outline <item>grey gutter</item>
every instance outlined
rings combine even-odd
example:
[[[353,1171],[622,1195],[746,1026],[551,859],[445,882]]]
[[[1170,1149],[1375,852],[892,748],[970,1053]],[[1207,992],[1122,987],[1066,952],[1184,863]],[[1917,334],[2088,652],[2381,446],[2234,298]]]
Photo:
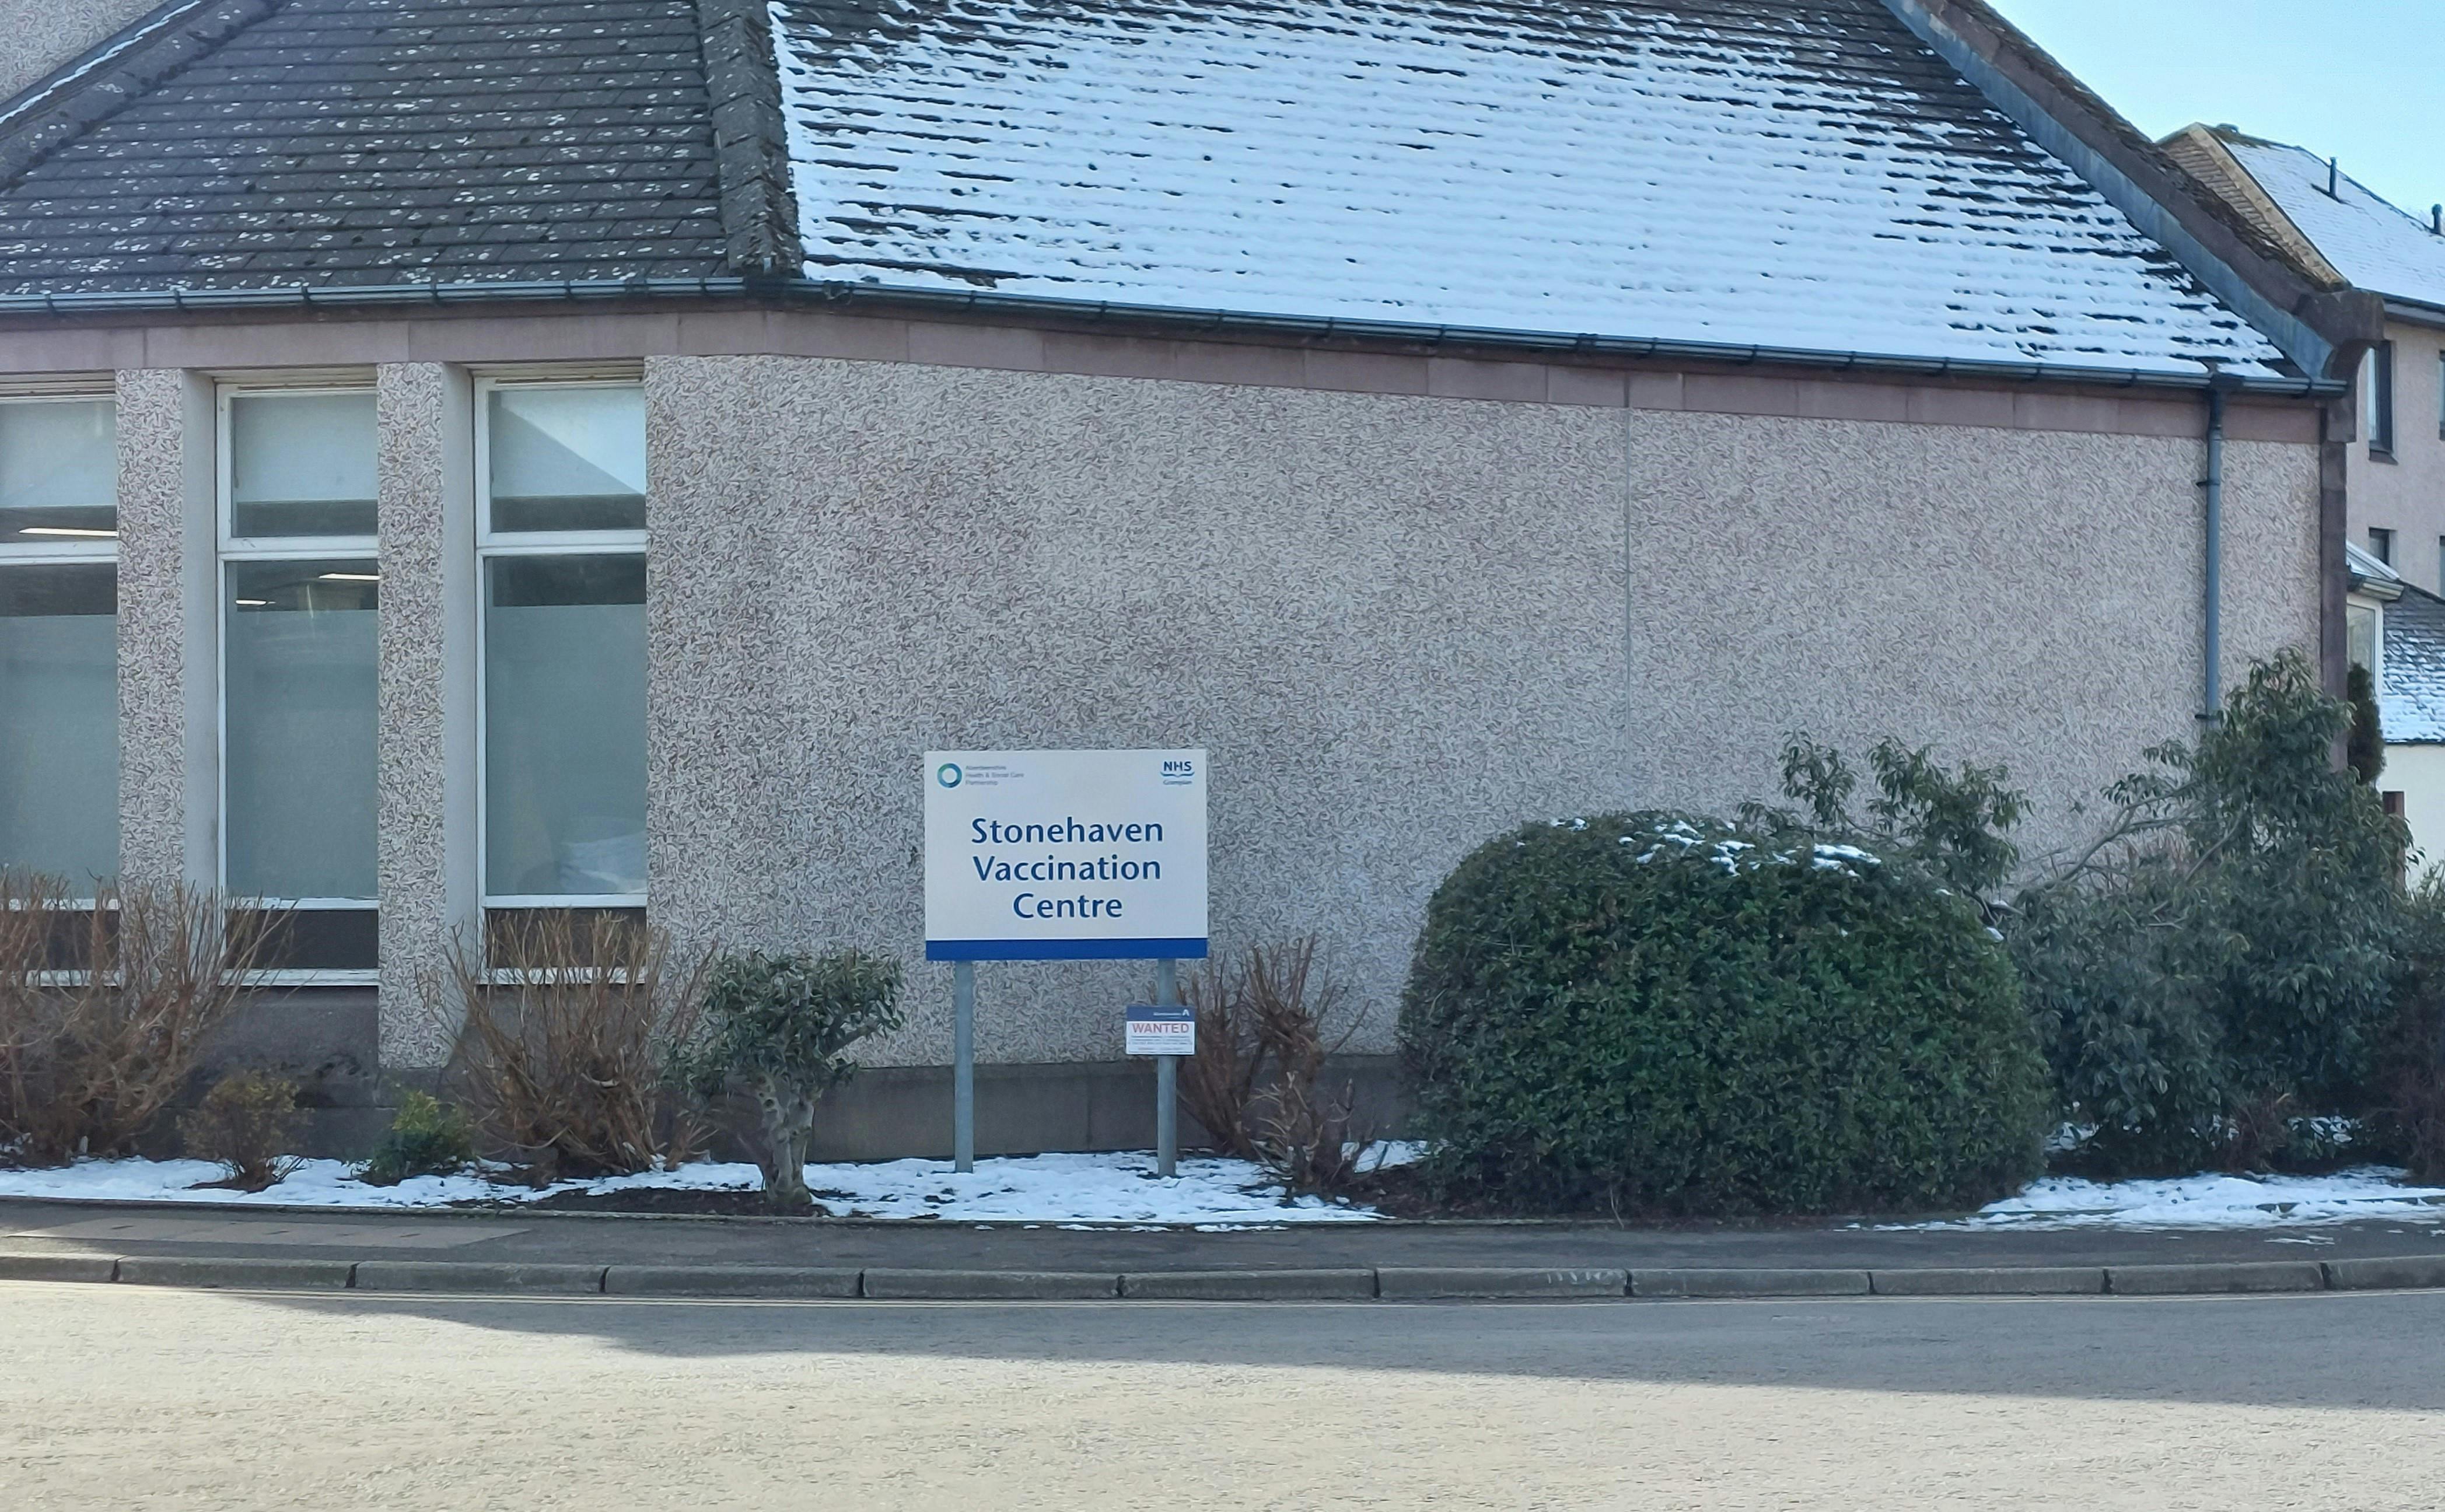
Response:
[[[0,295],[0,317],[263,310],[408,309],[513,302],[603,303],[640,299],[767,299],[901,315],[988,314],[1017,321],[1129,325],[1183,334],[1368,341],[1748,365],[1763,364],[1919,377],[1962,377],[2192,391],[2210,388],[2293,398],[2340,396],[2350,391],[2347,380],[2199,373],[1978,359],[1962,359],[1486,327],[1278,315],[978,292],[950,292],[809,280],[724,277],[505,281],[253,289],[212,289]]]
[[[2388,319],[2433,327],[2445,327],[2445,308],[2426,302],[2388,295],[2384,299],[2384,313]]]

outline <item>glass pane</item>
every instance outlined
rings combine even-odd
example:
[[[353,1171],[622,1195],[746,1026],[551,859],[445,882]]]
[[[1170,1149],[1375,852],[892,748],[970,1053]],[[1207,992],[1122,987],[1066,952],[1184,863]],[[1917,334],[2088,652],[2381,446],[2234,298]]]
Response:
[[[379,913],[371,908],[297,908],[276,916],[260,965],[271,970],[373,970],[379,967]],[[233,929],[261,928],[268,917],[252,910],[233,910]]]
[[[118,868],[118,699],[115,627],[115,568],[109,564],[0,567],[0,867],[63,875],[79,882],[116,875]]]
[[[377,572],[370,560],[230,563],[224,697],[226,885],[239,895],[281,899],[374,899],[376,892]]]
[[[495,532],[645,529],[644,401],[641,387],[593,386],[578,388],[501,388],[491,391],[488,420],[491,527]]]
[[[115,404],[106,399],[70,401],[38,401],[0,403],[0,545],[66,540],[115,539],[116,461]]]
[[[486,776],[486,891],[493,896],[640,896],[645,891],[645,568],[642,555],[495,559],[488,563],[485,644]]]
[[[294,536],[369,536],[376,533],[376,410],[372,393],[309,394],[241,395],[231,399],[231,535],[241,538]]]

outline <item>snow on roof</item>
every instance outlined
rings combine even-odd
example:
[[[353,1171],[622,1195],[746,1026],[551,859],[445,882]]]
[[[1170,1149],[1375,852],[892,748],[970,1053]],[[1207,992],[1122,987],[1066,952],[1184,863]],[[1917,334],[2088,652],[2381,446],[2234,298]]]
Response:
[[[2355,543],[2346,541],[2345,546],[2348,571],[2354,576],[2389,584],[2399,584],[2403,581],[2392,567]]]
[[[2407,588],[2399,600],[2383,607],[2381,653],[2380,728],[2387,743],[2445,743],[2445,601],[2415,588]]]
[[[2221,133],[2233,156],[2334,268],[2359,289],[2445,308],[2445,236],[2431,232],[2427,222],[2414,217],[2341,173],[2334,175],[2338,194],[2328,196],[2329,164],[2304,148]]]
[[[775,0],[773,10],[808,275],[821,280],[1264,314],[2193,373],[2201,358],[2265,374],[2281,355],[2066,166],[2037,147],[1876,0]]]

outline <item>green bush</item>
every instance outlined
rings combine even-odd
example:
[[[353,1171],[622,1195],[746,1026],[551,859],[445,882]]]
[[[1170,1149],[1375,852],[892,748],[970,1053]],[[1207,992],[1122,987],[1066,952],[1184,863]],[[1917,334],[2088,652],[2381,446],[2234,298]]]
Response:
[[[295,1142],[300,1116],[293,1083],[289,1078],[262,1071],[246,1070],[230,1073],[215,1084],[195,1111],[180,1119],[178,1129],[189,1155],[220,1163],[228,1174],[218,1185],[245,1191],[261,1191],[279,1182],[298,1167],[298,1158],[289,1153]]]
[[[1424,1176],[1446,1195],[1520,1208],[1801,1213],[1975,1204],[2004,1194],[2038,1170],[2046,1101],[2044,1073],[2008,959],[1972,900],[1914,867],[1885,865],[1855,847],[1829,846],[1790,830],[1651,812],[1528,827],[1487,843],[1465,860],[1431,898],[1403,1004],[1400,1036],[1429,1149]]]
[[[386,1136],[372,1157],[354,1175],[366,1185],[389,1186],[417,1176],[456,1174],[475,1161],[474,1132],[464,1115],[428,1093],[412,1090],[404,1093]]]
[[[710,1098],[736,1085],[756,1104],[761,1138],[756,1152],[768,1203],[778,1211],[802,1211],[812,1204],[803,1176],[817,1102],[828,1091],[855,1073],[856,1065],[842,1053],[860,1039],[899,1027],[902,971],[898,961],[851,950],[815,956],[751,954],[722,956],[712,964],[704,995],[702,1033],[673,1058],[676,1076],[698,1096]]]
[[[2062,1116],[2095,1129],[2084,1161],[2103,1173],[2185,1171],[2204,1164],[2249,1167],[2288,1157],[2289,1131],[2302,1115],[2354,1112],[2368,1101],[2378,1051],[2395,1017],[2397,949],[2405,922],[2397,877],[2406,835],[2371,789],[2333,757],[2351,722],[2350,703],[2324,696],[2305,658],[2288,653],[2256,665],[2195,749],[2174,743],[2150,751],[2152,766],[2108,790],[2115,818],[2092,848],[2021,894],[2008,934],[2057,1080]]]

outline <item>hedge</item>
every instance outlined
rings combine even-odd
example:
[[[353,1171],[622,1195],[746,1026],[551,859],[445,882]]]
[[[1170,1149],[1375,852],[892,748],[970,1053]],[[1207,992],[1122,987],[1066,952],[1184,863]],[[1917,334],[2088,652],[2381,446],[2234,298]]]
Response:
[[[1913,868],[1885,865],[1863,851],[1687,815],[1644,812],[1528,827],[1488,842],[1465,859],[1432,896],[1403,1003],[1400,1038],[1428,1150],[1424,1177],[1446,1197],[1513,1209],[1815,1213],[1974,1205],[2015,1188],[2038,1172],[2049,1089],[2010,961],[1974,905]]]

